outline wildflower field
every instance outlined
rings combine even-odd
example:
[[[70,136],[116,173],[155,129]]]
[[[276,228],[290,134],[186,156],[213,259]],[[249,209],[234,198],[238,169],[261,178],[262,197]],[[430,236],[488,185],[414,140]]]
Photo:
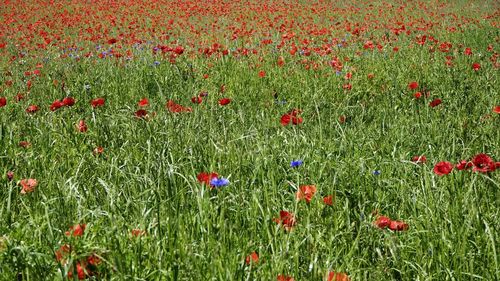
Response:
[[[0,280],[333,280],[500,280],[500,2],[495,0],[451,1],[386,1],[184,0],[49,1],[45,0],[2,0],[0,8]]]

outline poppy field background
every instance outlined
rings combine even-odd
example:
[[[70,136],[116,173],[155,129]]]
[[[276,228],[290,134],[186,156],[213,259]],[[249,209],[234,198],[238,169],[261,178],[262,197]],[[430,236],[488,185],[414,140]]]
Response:
[[[496,1],[291,1],[141,1],[2,1],[0,7],[0,280],[473,280],[500,280],[500,87],[499,78],[500,4]]]

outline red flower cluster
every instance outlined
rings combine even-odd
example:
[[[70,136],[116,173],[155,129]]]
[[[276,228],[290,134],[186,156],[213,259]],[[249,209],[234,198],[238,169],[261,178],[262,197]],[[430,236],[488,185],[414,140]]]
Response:
[[[73,275],[75,272],[79,280],[83,280],[89,277],[97,275],[97,266],[100,264],[101,260],[97,255],[93,254],[91,255],[76,261],[75,267],[71,266],[68,271],[67,275],[69,279],[73,279]],[[65,244],[55,251],[56,260],[62,264],[62,265],[66,265],[68,261],[68,257],[74,249],[70,246],[72,245]],[[76,224],[78,225],[71,226],[69,230],[65,232],[65,235],[71,237],[79,237],[83,236],[87,224]]]
[[[499,114],[500,114],[500,104],[499,106],[495,106],[493,109],[493,112]]]
[[[37,187],[38,183],[39,182],[35,179],[31,179],[31,178],[29,179],[23,179],[18,183],[20,184],[22,188],[20,193],[23,194],[25,194],[33,192],[36,187]]]
[[[68,231],[65,232],[65,235],[68,236],[78,237],[83,236],[84,232],[86,228],[86,224],[76,224],[78,225],[71,226]]]
[[[40,108],[36,105],[30,105],[26,110],[26,112],[31,114],[36,113],[39,109]]]
[[[418,83],[414,81],[412,83],[411,81],[408,85],[408,88],[412,90],[416,90],[414,89],[418,88]]]
[[[418,156],[413,156],[412,158],[412,162],[416,163],[417,164],[422,164],[426,162],[427,160],[426,156],[424,155],[419,156],[417,155]]]
[[[280,275],[277,276],[277,281],[295,281],[295,279],[293,277],[280,274]]]
[[[445,161],[441,161],[443,162],[439,162],[435,165],[433,170],[435,174],[439,176],[443,176],[449,174],[453,169],[453,164],[449,162]]]
[[[91,101],[91,106],[95,108],[97,107],[101,107],[105,105],[105,99],[103,98],[97,98],[92,100]]]
[[[199,96],[195,96],[191,98],[191,102],[195,104],[201,104],[203,100],[202,95],[197,95]]]
[[[88,128],[86,122],[84,120],[80,120],[77,125],[77,127],[78,131],[83,133],[87,132]]]
[[[76,275],[79,280],[83,280],[89,277],[97,275],[97,266],[100,264],[101,260],[95,253],[91,255],[76,262],[76,267],[74,268],[71,266],[68,271],[67,275],[69,279],[73,279],[73,275],[76,269]],[[66,265],[68,261],[68,257],[71,253],[73,249],[70,245],[65,244],[61,246],[58,250],[55,251],[56,260],[62,264],[62,265]]]
[[[457,170],[466,170],[472,168],[472,171],[476,172],[485,173],[491,172],[496,170],[497,168],[500,169],[500,162],[495,162],[491,157],[486,154],[482,153],[480,153],[473,157],[474,158],[470,161],[462,160],[456,165]]]
[[[429,106],[433,108],[441,104],[442,102],[442,100],[438,98],[436,99],[435,99],[429,103]]]
[[[333,201],[334,197],[331,195],[327,195],[329,196],[325,196],[323,199],[323,202],[324,204],[329,206],[333,206]]]
[[[50,109],[52,111],[54,111],[62,107],[66,106],[70,107],[74,105],[75,103],[75,102],[74,98],[70,97],[66,97],[62,100],[56,100],[51,104]]]
[[[296,219],[294,214],[287,211],[282,210],[281,212],[280,210],[280,217],[278,218],[274,218],[273,221],[275,221],[277,223],[282,225],[287,231],[292,230],[292,229],[296,224]]]
[[[257,264],[258,264],[259,260],[259,256],[256,252],[252,252],[251,254],[246,257],[245,262],[248,265],[252,264],[250,263]]]
[[[141,99],[138,103],[138,106],[141,107],[145,107],[149,105],[149,100],[146,98]]]
[[[309,204],[312,199],[312,198],[316,192],[317,191],[316,186],[312,185],[303,185],[305,186],[300,186],[300,187],[296,194],[296,199],[300,201],[300,200],[304,199]]]
[[[0,97],[0,108],[6,106],[7,102],[7,99],[4,97]]]
[[[199,182],[208,186],[211,186],[210,181],[211,183],[211,180],[219,177],[220,176],[216,173],[214,172],[208,173],[202,172],[198,174],[197,177],[198,182]]]
[[[405,231],[409,228],[408,224],[403,221],[396,221],[392,220],[388,217],[384,216],[379,216],[374,223],[377,228],[384,229],[388,227],[388,228],[393,231]]]
[[[285,126],[291,123],[294,125],[297,125],[302,123],[303,121],[302,117],[297,116],[302,112],[300,109],[294,109],[283,115],[282,116],[280,121],[281,125]]]
[[[139,119],[141,119],[148,120],[150,116],[149,115],[148,111],[145,109],[143,109],[143,107],[147,107],[149,104],[149,100],[146,98],[142,98],[138,103],[138,107],[141,108],[137,110],[134,114],[135,117]],[[155,114],[155,112],[153,112],[153,117]]]
[[[445,161],[437,163],[434,167],[434,173],[440,176],[446,175],[450,173],[455,168],[458,170],[467,170],[472,168],[472,171],[475,172],[486,173],[495,171],[496,169],[500,169],[500,162],[495,162],[491,157],[484,153],[480,153],[473,157],[472,161],[463,160],[459,161],[456,165]]]
[[[141,229],[132,229],[131,231],[131,235],[134,237],[139,237],[144,236],[146,235],[146,231],[145,231]]]
[[[228,105],[231,101],[231,99],[227,98],[223,98],[219,100],[219,105],[223,106]]]
[[[333,272],[329,272],[327,279],[327,281],[350,281],[350,279],[346,273],[331,271]]]
[[[185,107],[174,102],[175,101],[169,100],[166,105],[166,107],[169,111],[173,113],[190,112],[192,111],[192,108],[190,107]]]

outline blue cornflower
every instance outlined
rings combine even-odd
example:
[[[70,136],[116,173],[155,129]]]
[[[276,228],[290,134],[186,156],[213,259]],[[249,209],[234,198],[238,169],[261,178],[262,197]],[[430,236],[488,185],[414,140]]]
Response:
[[[210,185],[214,187],[223,187],[229,184],[229,180],[225,178],[214,178],[210,181]]]
[[[294,160],[292,161],[291,161],[290,165],[293,169],[294,168],[301,166],[303,164],[303,160]]]
[[[381,174],[381,171],[380,170],[376,170],[372,172],[372,174],[377,176]]]
[[[153,65],[156,66],[160,65],[160,62],[158,61],[154,61]]]

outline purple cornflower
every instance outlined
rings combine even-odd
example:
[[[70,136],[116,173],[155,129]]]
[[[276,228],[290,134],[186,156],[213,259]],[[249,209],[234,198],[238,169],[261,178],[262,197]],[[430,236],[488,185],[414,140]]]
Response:
[[[293,160],[292,162],[291,160],[290,167],[295,168],[296,168],[302,165],[303,164],[303,160]]]
[[[229,180],[221,177],[222,178],[214,178],[210,181],[210,185],[214,187],[223,187],[229,184]]]

